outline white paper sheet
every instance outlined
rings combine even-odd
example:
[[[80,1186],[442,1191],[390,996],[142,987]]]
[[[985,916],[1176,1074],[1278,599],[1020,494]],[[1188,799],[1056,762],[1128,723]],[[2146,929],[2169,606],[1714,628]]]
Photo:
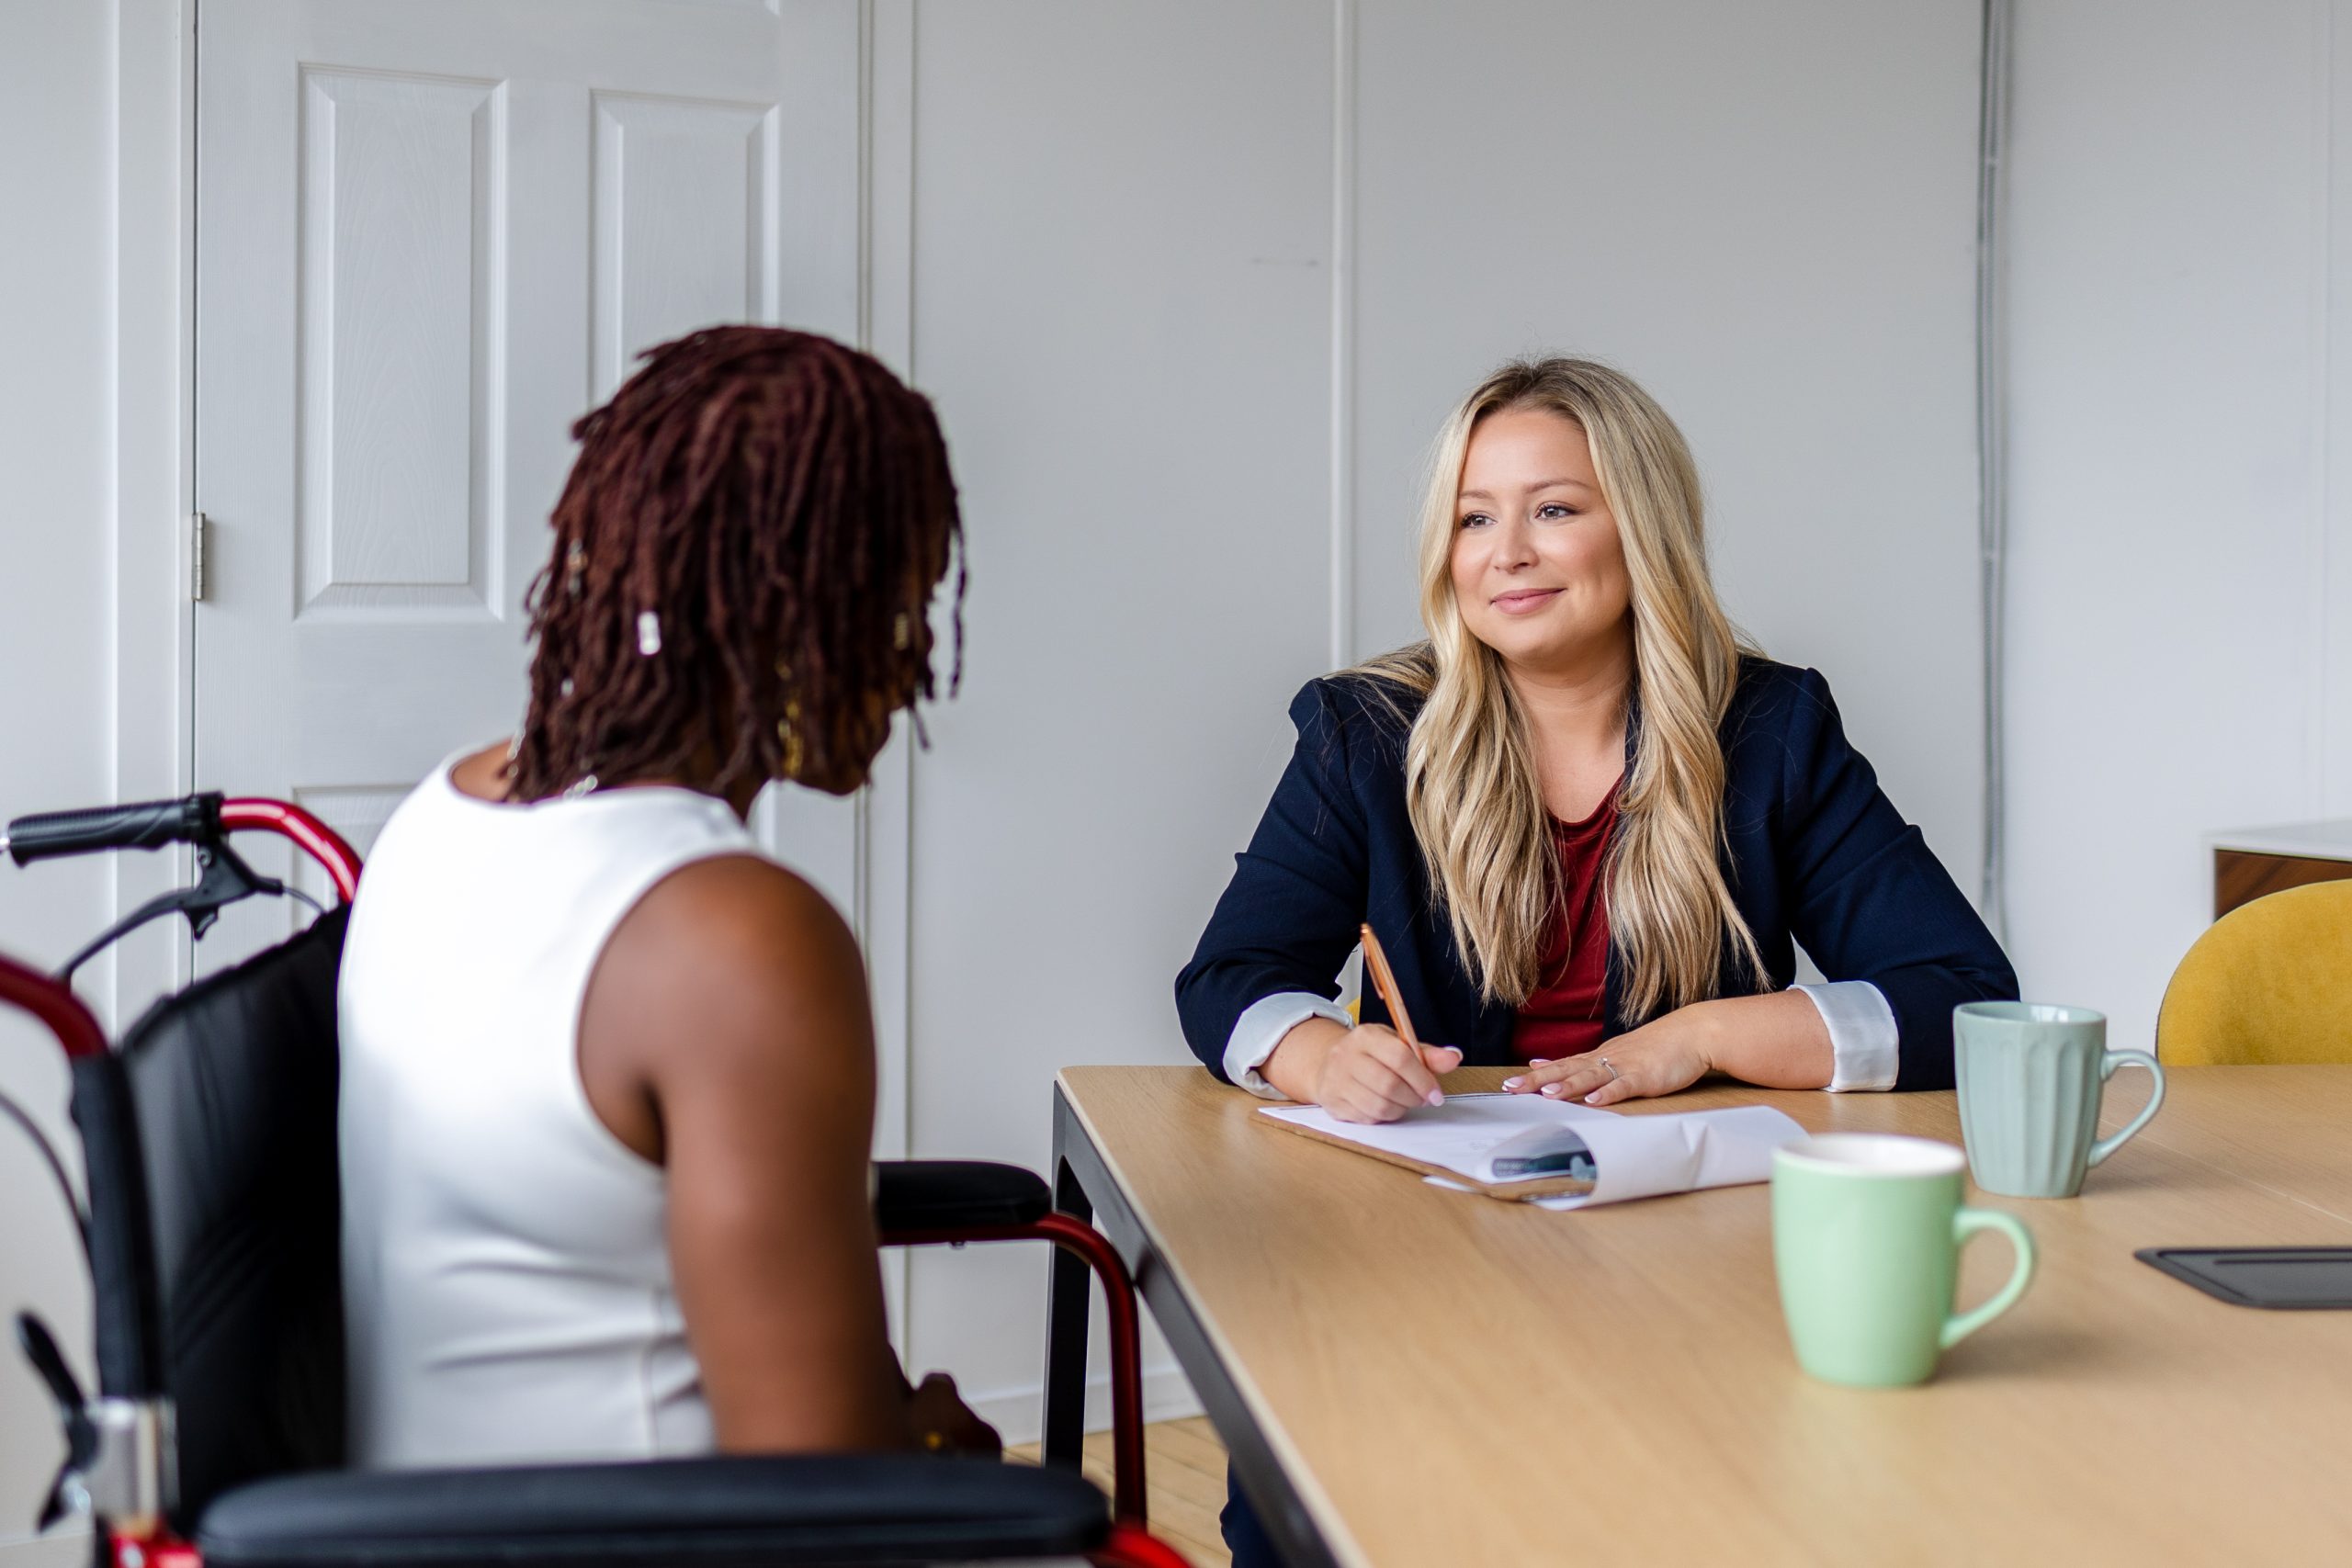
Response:
[[[1441,1107],[1417,1109],[1396,1122],[1374,1125],[1343,1122],[1317,1107],[1266,1107],[1261,1113],[1340,1139],[1440,1167],[1482,1182],[1494,1181],[1491,1160],[1495,1149],[1537,1126],[1572,1124],[1593,1155],[1596,1182],[1591,1192],[1532,1200],[1549,1209],[1568,1209],[1769,1179],[1773,1149],[1807,1135],[1800,1125],[1778,1109],[1754,1105],[1698,1111],[1633,1116],[1535,1095],[1466,1094],[1451,1096]]]

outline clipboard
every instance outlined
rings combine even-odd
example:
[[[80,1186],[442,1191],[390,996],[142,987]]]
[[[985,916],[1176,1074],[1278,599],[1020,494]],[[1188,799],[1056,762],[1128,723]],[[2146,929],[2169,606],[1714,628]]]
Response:
[[[1413,1110],[1396,1122],[1374,1124],[1346,1123],[1317,1106],[1263,1107],[1256,1114],[1311,1137],[1487,1197],[1569,1209],[1769,1180],[1777,1150],[1807,1136],[1803,1126],[1779,1108],[1755,1104],[1634,1115],[1558,1102],[1542,1096],[1490,1094],[1453,1095],[1442,1106]],[[1503,1163],[1521,1159],[1572,1162],[1565,1173],[1554,1166],[1536,1174],[1506,1175],[1522,1168]]]
[[[1263,1116],[1255,1119],[1293,1134],[1394,1166],[1491,1198],[1511,1201],[1555,1196],[1583,1196],[1590,1193],[1597,1184],[1593,1179],[1564,1175],[1482,1182],[1457,1169],[1412,1157],[1405,1154],[1334,1134],[1278,1117]],[[1498,1095],[1456,1095],[1456,1100],[1501,1099]]]

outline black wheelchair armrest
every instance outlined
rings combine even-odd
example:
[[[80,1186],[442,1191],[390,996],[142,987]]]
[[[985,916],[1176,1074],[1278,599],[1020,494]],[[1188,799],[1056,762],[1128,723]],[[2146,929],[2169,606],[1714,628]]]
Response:
[[[524,1568],[765,1568],[769,1565],[877,1564],[1084,1555],[1110,1534],[1104,1496],[1074,1472],[965,1458],[866,1455],[743,1456],[467,1471],[322,1472],[274,1478],[226,1493],[205,1512],[196,1541],[209,1568],[452,1568],[453,1564],[494,1563]]]
[[[877,1161],[876,1209],[877,1226],[882,1232],[933,1232],[961,1228],[1017,1226],[1035,1224],[1051,1210],[1051,1194],[1043,1178],[1020,1167],[983,1161]]]

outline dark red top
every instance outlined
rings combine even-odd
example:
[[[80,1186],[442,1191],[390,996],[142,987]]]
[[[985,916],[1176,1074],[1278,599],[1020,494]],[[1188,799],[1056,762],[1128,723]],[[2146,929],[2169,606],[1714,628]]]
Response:
[[[1593,1050],[1601,1041],[1606,1008],[1606,980],[1609,935],[1602,872],[1608,842],[1617,818],[1618,786],[1613,786],[1589,818],[1574,823],[1551,820],[1560,864],[1560,896],[1543,956],[1538,987],[1517,1013],[1512,1036],[1513,1052],[1521,1061],[1559,1058]]]

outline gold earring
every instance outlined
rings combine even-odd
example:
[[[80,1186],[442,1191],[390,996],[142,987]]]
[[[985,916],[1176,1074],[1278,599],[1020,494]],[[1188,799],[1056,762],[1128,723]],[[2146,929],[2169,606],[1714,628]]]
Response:
[[[797,723],[800,716],[800,705],[796,697],[787,701],[784,715],[777,726],[779,739],[784,746],[783,767],[786,777],[797,777],[804,755],[803,742]]]
[[[894,649],[905,651],[910,644],[910,615],[901,612],[895,619],[893,635]]]

